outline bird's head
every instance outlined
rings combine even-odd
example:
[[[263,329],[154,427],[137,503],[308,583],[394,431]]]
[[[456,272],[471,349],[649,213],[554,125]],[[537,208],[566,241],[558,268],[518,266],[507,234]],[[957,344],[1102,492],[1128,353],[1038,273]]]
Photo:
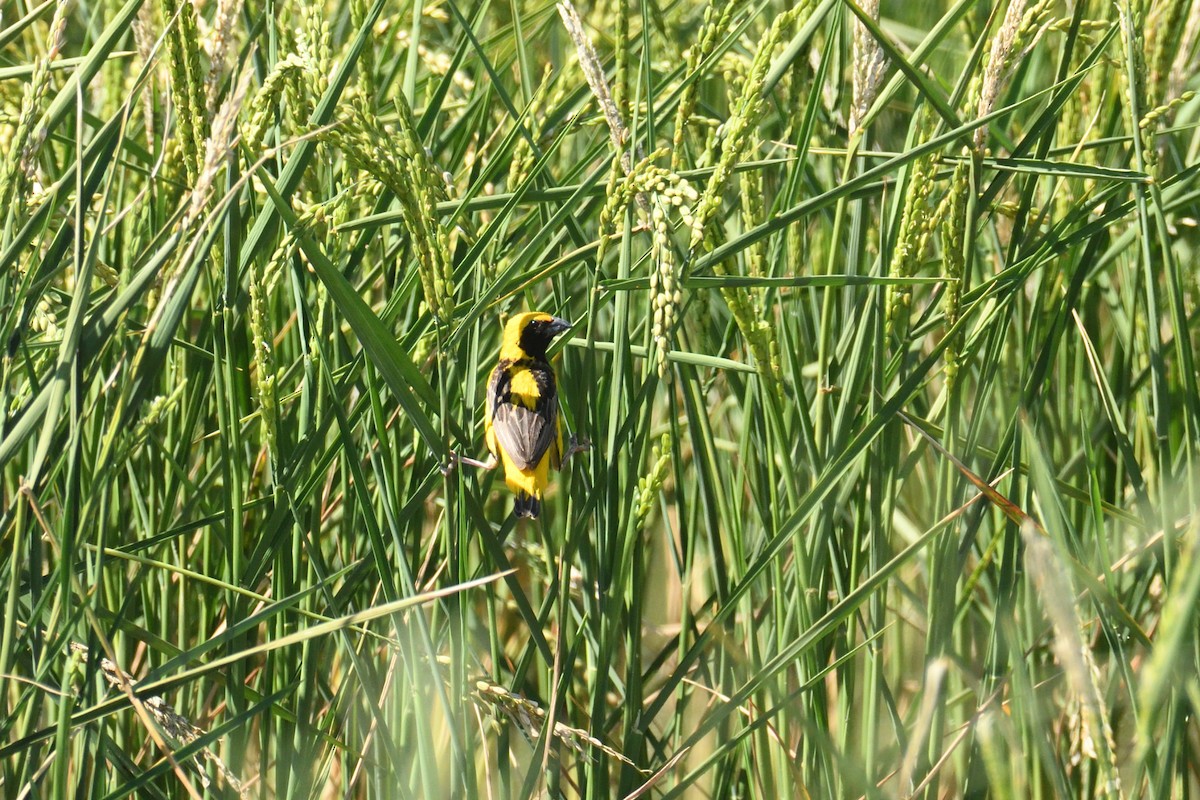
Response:
[[[545,358],[547,349],[554,338],[571,327],[572,323],[543,312],[525,312],[512,317],[506,324],[500,356],[508,359],[517,360],[523,357]]]

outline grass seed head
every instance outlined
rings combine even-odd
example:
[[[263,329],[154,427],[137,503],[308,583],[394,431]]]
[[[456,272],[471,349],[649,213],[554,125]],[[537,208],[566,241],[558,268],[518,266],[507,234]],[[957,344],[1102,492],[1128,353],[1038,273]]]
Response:
[[[716,46],[729,28],[735,4],[718,0],[709,0],[705,7],[702,24],[695,43],[686,51],[685,60],[686,67],[685,76],[692,78],[683,88],[676,110],[673,134],[672,169],[678,169],[684,157],[684,135],[694,113],[698,95],[700,80],[695,77],[699,72],[700,66],[714,51]]]
[[[969,194],[972,190],[970,179],[969,154],[964,152],[964,159],[956,166],[949,191],[943,202],[945,211],[941,215],[941,232],[943,263],[943,274],[948,278],[943,295],[942,304],[947,328],[953,326],[959,319],[963,286],[966,278],[964,249],[965,229],[968,224],[967,213]],[[955,340],[945,348],[946,374],[947,382],[951,384],[955,381],[959,366],[959,344]]]
[[[911,165],[905,188],[900,224],[890,263],[889,274],[893,277],[912,277],[924,258],[933,231],[940,216],[935,198],[938,171],[941,165],[940,154],[934,152],[918,158]],[[888,290],[886,327],[889,333],[896,332],[903,337],[907,331],[907,312],[911,303],[912,291],[911,286],[890,286]],[[910,137],[915,144],[924,144],[933,136],[937,126],[937,116],[928,105],[922,105],[916,112]]]
[[[305,63],[300,54],[292,53],[277,61],[259,88],[250,105],[248,119],[243,129],[243,139],[248,146],[257,149],[264,147],[267,130],[274,122],[279,109],[279,102],[289,85],[295,85],[304,73]]]
[[[34,166],[37,155],[48,134],[48,130],[43,126],[33,127],[50,86],[50,64],[61,52],[65,42],[68,15],[73,6],[73,0],[59,0],[49,26],[45,55],[35,61],[29,81],[25,86],[16,123],[3,158],[0,158],[0,208],[9,209],[15,202],[18,209],[27,206],[25,186],[34,180]]]
[[[849,120],[849,131],[852,137],[859,129],[863,118],[869,110],[875,99],[882,84],[886,71],[887,60],[882,48],[861,21],[856,18],[852,24],[853,47],[852,64],[852,90]],[[875,20],[879,20],[879,0],[867,0],[861,4],[862,10]]]

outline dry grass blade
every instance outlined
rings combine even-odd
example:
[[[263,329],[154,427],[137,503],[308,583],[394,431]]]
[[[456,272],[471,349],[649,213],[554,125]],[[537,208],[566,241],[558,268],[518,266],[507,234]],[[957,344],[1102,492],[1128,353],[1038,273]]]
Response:
[[[205,735],[205,731],[180,714],[161,696],[153,695],[142,699],[145,709],[162,729],[163,733],[177,743],[179,747],[190,744]],[[135,688],[138,682],[130,678],[108,657],[100,657],[98,662],[101,672],[110,685],[122,691]],[[243,797],[249,796],[240,780],[211,748],[204,747],[200,749],[204,758],[213,763],[229,787]],[[69,651],[86,659],[91,651],[87,646],[77,642],[70,642]],[[203,770],[196,767],[197,776],[204,788],[209,788],[210,783]]]

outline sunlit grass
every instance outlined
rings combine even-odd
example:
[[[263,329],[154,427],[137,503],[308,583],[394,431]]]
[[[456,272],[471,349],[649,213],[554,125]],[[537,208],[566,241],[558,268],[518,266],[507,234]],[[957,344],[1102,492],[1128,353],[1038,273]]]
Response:
[[[581,32],[549,1],[394,3],[52,1],[0,8],[0,795],[10,797],[450,797],[1182,797],[1197,792],[1197,453],[1200,407],[1196,361],[1200,6],[1183,2],[850,3],[846,0],[711,3],[606,0],[579,4]],[[506,315],[535,307],[577,322],[554,355],[566,429],[591,444],[556,477],[537,522],[517,522],[498,476],[452,465],[452,454],[483,456],[482,403]]]

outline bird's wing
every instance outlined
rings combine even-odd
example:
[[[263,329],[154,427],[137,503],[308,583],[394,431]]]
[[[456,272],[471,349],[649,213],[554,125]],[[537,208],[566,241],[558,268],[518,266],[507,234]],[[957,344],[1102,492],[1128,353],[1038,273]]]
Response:
[[[537,465],[547,451],[556,441],[558,408],[556,397],[552,396],[539,403],[537,409],[528,409],[521,405],[504,402],[497,403],[493,410],[493,430],[503,449],[518,468],[529,469]]]

